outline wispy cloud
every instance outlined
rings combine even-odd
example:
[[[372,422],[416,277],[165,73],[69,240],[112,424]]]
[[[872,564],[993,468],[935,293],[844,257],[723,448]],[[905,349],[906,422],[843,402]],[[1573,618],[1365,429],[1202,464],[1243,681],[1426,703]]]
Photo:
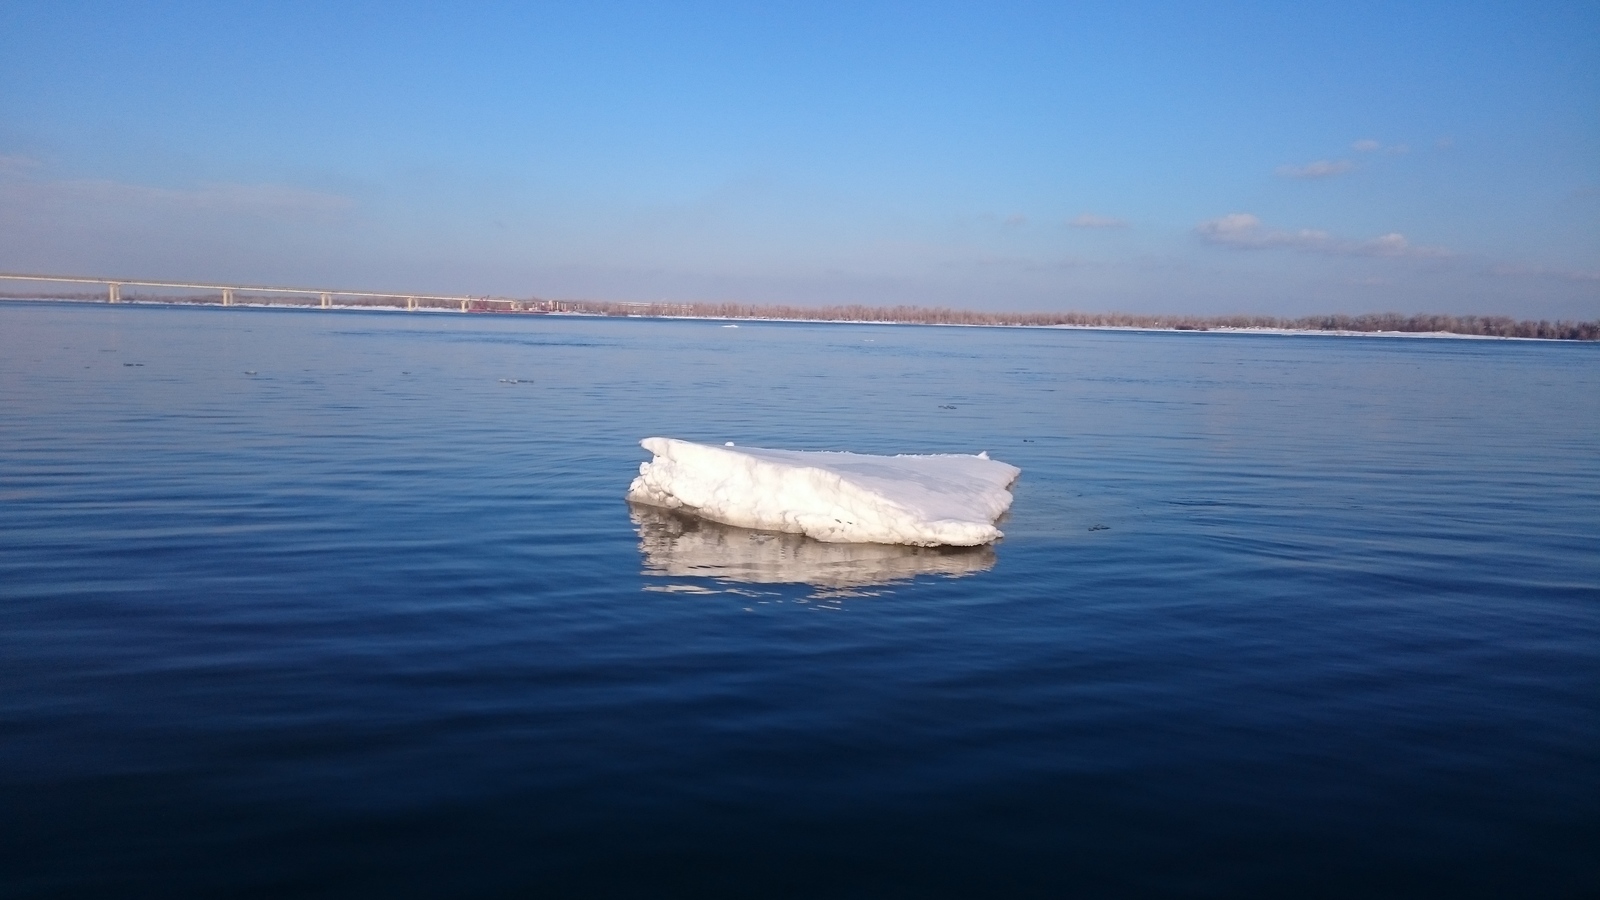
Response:
[[[0,173],[16,173],[38,168],[42,165],[38,159],[18,154],[0,154]]]
[[[342,211],[352,205],[347,197],[290,186],[272,184],[212,183],[192,188],[167,188],[103,180],[57,181],[58,189],[83,199],[122,204],[153,205],[179,209],[212,211],[278,213]]]
[[[1374,153],[1381,152],[1388,155],[1402,155],[1410,152],[1410,146],[1404,143],[1385,145],[1376,139],[1366,138],[1352,142],[1351,149],[1360,153]]]
[[[182,187],[166,187],[108,179],[59,178],[41,160],[21,154],[0,154],[0,197],[14,205],[24,203],[58,212],[75,209],[114,213],[193,212],[215,212],[250,215],[289,216],[342,212],[354,206],[354,201],[346,196],[289,185],[268,183],[212,182]]]
[[[100,179],[50,180],[24,177],[0,181],[0,196],[16,202],[51,205],[59,209],[87,208],[105,211],[198,213],[205,212],[283,217],[339,213],[355,205],[350,197],[287,185],[219,182],[184,188],[170,188]],[[0,163],[0,174],[20,175],[24,169],[35,168],[37,163]]]
[[[1297,179],[1323,179],[1343,175],[1356,167],[1351,160],[1320,160],[1303,165],[1283,165],[1275,168],[1275,174],[1281,177]]]
[[[1128,223],[1124,219],[1084,212],[1067,221],[1068,227],[1090,229],[1113,229],[1127,227]]]
[[[1012,213],[1003,218],[1001,225],[1008,227],[1020,227],[1027,224],[1028,218],[1025,214],[1017,213]]]
[[[1505,277],[1547,278],[1579,282],[1600,282],[1600,270],[1584,270],[1554,269],[1542,266],[1522,265],[1498,265],[1490,268],[1490,274]]]
[[[990,254],[980,254],[969,258],[954,258],[941,261],[942,265],[951,268],[971,268],[997,270],[1011,270],[1021,272],[1049,272],[1067,270],[1081,267],[1085,264],[1073,258],[1044,259],[1020,255]]]
[[[1342,256],[1437,258],[1451,255],[1445,248],[1412,245],[1402,234],[1395,232],[1367,240],[1353,240],[1336,237],[1325,231],[1312,229],[1286,230],[1263,227],[1259,218],[1249,213],[1233,213],[1199,223],[1194,230],[1198,237],[1210,244],[1237,249],[1286,249]]]

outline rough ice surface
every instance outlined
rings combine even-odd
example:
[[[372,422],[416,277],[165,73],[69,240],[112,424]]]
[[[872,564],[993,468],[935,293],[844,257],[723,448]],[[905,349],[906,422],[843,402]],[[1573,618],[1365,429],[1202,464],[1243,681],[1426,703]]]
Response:
[[[711,445],[653,436],[640,442],[655,458],[643,464],[629,489],[628,500],[676,510],[737,527],[802,534],[823,542],[971,546],[990,543],[1003,535],[993,524],[1012,504],[1011,486],[1021,470],[981,455],[956,454],[879,456],[840,452],[798,451]]]

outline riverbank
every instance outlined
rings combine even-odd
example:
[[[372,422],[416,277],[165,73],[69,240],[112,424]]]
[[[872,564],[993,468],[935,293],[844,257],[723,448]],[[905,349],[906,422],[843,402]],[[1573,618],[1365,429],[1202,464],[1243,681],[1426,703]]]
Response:
[[[845,306],[811,308],[730,304],[629,303],[575,300],[526,300],[486,299],[461,305],[411,301],[397,295],[392,302],[344,302],[327,305],[238,295],[226,304],[214,299],[126,295],[118,302],[131,305],[200,306],[361,311],[432,312],[508,315],[546,315],[682,319],[737,322],[754,321],[856,324],[1047,328],[1155,332],[1384,337],[1468,338],[1481,339],[1584,341],[1600,340],[1600,321],[1520,320],[1505,316],[1466,316],[1384,313],[1286,318],[1263,316],[1162,316],[1113,313],[1001,313],[906,306],[888,307]],[[31,302],[108,303],[102,295],[9,295],[0,295],[0,300]]]

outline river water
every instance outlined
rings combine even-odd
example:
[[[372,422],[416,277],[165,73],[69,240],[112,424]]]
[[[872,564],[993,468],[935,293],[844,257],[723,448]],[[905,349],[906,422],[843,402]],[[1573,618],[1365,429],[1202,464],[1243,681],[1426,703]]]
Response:
[[[1600,885],[1600,345],[1566,343],[799,324],[4,303],[0,312],[0,896],[567,896],[965,897],[970,896],[1594,896]],[[622,501],[650,434],[755,446],[873,452],[987,452],[1024,470],[1001,543],[967,552],[832,546],[667,517]]]

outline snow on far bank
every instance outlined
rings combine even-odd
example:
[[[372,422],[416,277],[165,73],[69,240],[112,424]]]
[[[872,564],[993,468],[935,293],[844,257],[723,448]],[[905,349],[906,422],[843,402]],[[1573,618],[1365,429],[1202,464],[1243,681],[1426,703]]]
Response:
[[[628,500],[682,511],[718,522],[745,528],[803,534],[823,542],[971,546],[990,543],[1003,535],[993,524],[1013,503],[1009,489],[1021,469],[980,455],[953,454],[880,456],[840,452],[796,451],[709,445],[655,436],[640,442],[655,458],[643,464],[629,489]]]
[[[1479,340],[1550,340],[1545,338],[1529,338],[1495,335],[1482,335],[1443,331],[1416,332],[1398,331],[1362,331],[1343,329],[1305,329],[1262,327],[1213,326],[1204,330],[1208,333],[1278,335],[1287,336],[1381,337],[1392,338],[1437,338]],[[1174,330],[1200,331],[1200,329],[1165,329]]]

